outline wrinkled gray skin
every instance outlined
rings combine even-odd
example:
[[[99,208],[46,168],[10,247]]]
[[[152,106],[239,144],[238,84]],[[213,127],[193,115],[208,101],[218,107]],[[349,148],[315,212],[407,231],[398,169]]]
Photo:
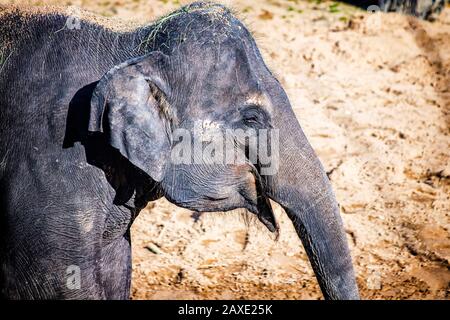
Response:
[[[395,12],[404,13],[416,16],[422,19],[428,20],[432,20],[436,18],[441,12],[445,7],[447,0],[378,0],[381,11],[388,12]]]
[[[357,299],[358,293],[352,263],[336,200],[323,168],[301,129],[284,90],[265,65],[250,33],[226,8],[215,4],[195,3],[180,10],[155,25],[124,33],[116,33],[82,20],[80,30],[61,29],[68,17],[52,14],[20,18],[18,12],[3,16],[0,26],[3,44],[13,43],[0,75],[0,184],[1,228],[0,232],[1,296],[9,298],[93,298],[121,299],[129,297],[131,265],[129,228],[138,213],[148,202],[164,196],[176,205],[198,211],[223,211],[242,207],[255,214],[270,231],[278,230],[268,198],[278,202],[290,217],[304,245],[325,298],[330,299]],[[280,157],[278,174],[261,177],[257,164],[225,165],[173,165],[171,161],[172,131],[178,128],[192,129],[198,119],[222,124],[226,128],[274,128],[280,130]],[[81,271],[81,289],[69,289],[67,268],[72,265],[79,266]]]
[[[360,7],[361,9],[373,12],[377,11],[386,12],[395,12],[415,16],[422,19],[429,20],[434,20],[441,12],[445,7],[448,0],[344,0],[344,2]]]

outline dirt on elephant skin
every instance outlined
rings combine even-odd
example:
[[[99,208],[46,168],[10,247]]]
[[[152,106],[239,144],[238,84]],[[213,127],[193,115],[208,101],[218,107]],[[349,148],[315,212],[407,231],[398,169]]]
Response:
[[[340,205],[362,298],[367,299],[450,299],[450,10],[448,6],[435,22],[427,22],[403,15],[372,13],[340,3],[324,1],[237,0],[221,2],[232,7],[253,33],[266,61],[286,90],[301,125],[328,172]],[[241,211],[236,212],[198,214],[175,206],[162,199],[148,205],[141,213],[132,227],[133,255],[132,299],[321,299],[321,293],[305,253],[291,223],[279,206],[273,204],[281,229],[280,238],[276,239],[258,222]],[[146,24],[186,1],[156,1],[124,0],[110,1],[45,1],[51,4],[78,6],[105,16]],[[42,1],[10,1],[0,0],[0,4],[43,5]]]

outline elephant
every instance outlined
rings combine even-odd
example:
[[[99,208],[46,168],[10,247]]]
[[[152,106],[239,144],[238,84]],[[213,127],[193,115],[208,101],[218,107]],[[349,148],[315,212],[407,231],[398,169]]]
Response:
[[[44,10],[5,9],[0,16],[1,63],[0,72],[0,214],[1,296],[8,299],[126,299],[130,298],[131,268],[130,227],[140,211],[150,202],[163,197],[175,205],[198,212],[220,212],[241,208],[256,216],[273,233],[279,232],[270,201],[280,204],[291,220],[305,249],[325,299],[360,299],[345,231],[333,189],[321,163],[303,132],[282,86],[266,65],[252,35],[240,20],[226,6],[210,2],[195,2],[184,6],[151,24],[121,30],[101,23],[94,17],[76,17],[50,9]],[[216,133],[231,132],[226,138],[243,161],[213,162],[195,152],[179,161],[173,151],[182,143],[179,132],[190,134],[183,142],[203,141],[204,128],[214,128]],[[274,170],[262,170],[269,167],[260,159],[248,160],[251,150],[262,148],[264,141],[279,154],[271,159]],[[232,135],[238,129],[250,135],[244,138]],[[262,135],[264,129],[278,134]],[[259,140],[261,144],[249,144],[251,139]]]
[[[422,19],[432,21],[436,19],[445,7],[448,0],[379,0],[379,6],[383,12],[397,12],[404,13],[415,16]]]
[[[344,2],[353,5],[370,12],[395,12],[413,16],[426,20],[432,21],[436,19],[445,7],[449,0],[345,0]]]

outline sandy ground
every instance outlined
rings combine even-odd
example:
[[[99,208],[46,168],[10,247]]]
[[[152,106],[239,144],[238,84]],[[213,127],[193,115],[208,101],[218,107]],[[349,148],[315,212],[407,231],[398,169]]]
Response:
[[[254,34],[267,62],[285,87],[300,122],[328,172],[337,195],[349,240],[362,298],[367,299],[450,299],[450,7],[433,23],[395,14],[375,14],[341,4],[300,1],[222,1],[235,8]],[[133,299],[205,299],[321,299],[321,294],[305,253],[289,220],[277,205],[275,210],[281,226],[281,235],[277,241],[261,226],[237,212],[198,215],[161,200],[150,204],[140,215],[132,227],[133,245]],[[74,5],[108,16],[145,23],[179,6],[178,1],[155,1],[125,0],[96,2],[89,1],[46,1],[57,4]],[[42,1],[18,1],[40,6]],[[0,0],[1,4],[17,2]]]

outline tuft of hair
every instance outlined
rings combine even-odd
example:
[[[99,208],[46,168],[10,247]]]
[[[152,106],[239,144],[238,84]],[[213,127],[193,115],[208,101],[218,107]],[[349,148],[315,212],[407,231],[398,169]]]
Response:
[[[163,47],[170,47],[165,43],[159,43],[158,39],[164,38],[164,34],[171,33],[171,41],[174,41],[171,27],[176,25],[185,31],[179,33],[176,42],[180,43],[186,40],[187,37],[206,30],[213,25],[219,26],[226,32],[232,29],[232,25],[233,19],[236,19],[236,13],[231,9],[222,4],[210,1],[198,1],[186,5],[159,18],[143,28],[149,31],[141,41],[139,48],[147,49],[149,46],[154,50]],[[200,16],[209,19],[208,27],[206,27],[202,30],[195,30],[193,26],[196,25],[191,17]]]
[[[202,218],[210,219],[214,223],[220,223],[219,219],[220,220],[231,215],[235,216],[237,221],[243,224],[247,233],[251,231],[256,229],[256,232],[265,234],[269,236],[269,238],[276,242],[279,238],[279,231],[274,233],[268,231],[268,229],[261,223],[256,215],[247,210],[243,208],[239,208],[233,210],[222,212],[206,212],[202,214]]]
[[[28,21],[45,20],[50,20],[54,17],[60,17],[66,19],[70,17],[77,17],[83,22],[98,25],[112,31],[123,32],[131,31],[142,26],[142,24],[130,21],[125,21],[116,17],[105,17],[93,12],[72,5],[68,7],[56,6],[37,6],[15,5],[11,5],[9,6],[0,6],[0,20],[7,16],[12,17],[16,20]]]

